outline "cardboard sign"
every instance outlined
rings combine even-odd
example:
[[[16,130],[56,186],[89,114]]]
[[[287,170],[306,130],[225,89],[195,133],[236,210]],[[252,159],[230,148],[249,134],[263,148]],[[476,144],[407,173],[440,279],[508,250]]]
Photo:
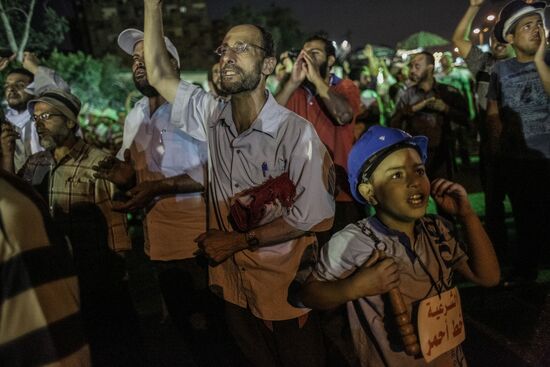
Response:
[[[429,362],[446,352],[456,347],[465,340],[465,333],[460,298],[457,288],[455,287],[439,295],[437,295],[424,300],[420,303],[418,311],[418,324],[419,340],[424,359]]]

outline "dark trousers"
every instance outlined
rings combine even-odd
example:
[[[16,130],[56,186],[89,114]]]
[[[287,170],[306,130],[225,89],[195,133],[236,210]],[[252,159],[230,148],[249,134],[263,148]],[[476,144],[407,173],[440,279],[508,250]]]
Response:
[[[514,157],[508,157],[502,161],[506,167],[506,189],[512,205],[518,238],[517,253],[515,257],[515,268],[516,274],[533,280],[537,274],[537,269],[542,257],[544,248],[547,256],[550,243],[550,160],[542,159],[522,159]]]
[[[235,348],[231,341],[223,317],[224,302],[218,297],[211,293],[208,287],[208,265],[195,258],[167,261],[152,261],[158,275],[159,286],[170,317],[176,327],[181,333],[190,351],[195,364],[202,367],[215,366],[240,366],[238,354],[234,352]]]
[[[489,156],[484,142],[482,142],[480,149],[480,177],[485,196],[484,205],[485,203],[485,228],[500,258],[504,255],[508,242],[505,220],[505,211],[504,202],[506,194],[503,182],[505,178],[501,160]]]
[[[325,365],[325,357],[322,334],[316,312],[312,311],[308,314],[307,321],[300,327],[298,319],[293,319],[281,321],[272,321],[269,326],[262,320],[257,318],[248,310],[226,302],[225,313],[228,326],[242,352],[252,366],[261,367],[317,367]]]

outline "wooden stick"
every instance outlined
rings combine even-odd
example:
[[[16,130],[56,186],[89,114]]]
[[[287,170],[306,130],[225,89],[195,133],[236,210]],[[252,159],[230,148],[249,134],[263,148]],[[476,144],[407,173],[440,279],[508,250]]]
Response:
[[[398,287],[397,287],[390,290],[388,293],[392,307],[396,323],[398,325],[401,338],[404,344],[406,353],[409,355],[414,356],[420,353],[420,346],[413,326],[410,319],[410,315],[408,313],[407,308],[404,302],[400,291]]]

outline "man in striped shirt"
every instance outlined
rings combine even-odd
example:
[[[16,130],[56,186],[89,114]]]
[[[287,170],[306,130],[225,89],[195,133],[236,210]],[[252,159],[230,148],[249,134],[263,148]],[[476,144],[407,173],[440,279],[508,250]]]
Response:
[[[2,270],[0,277],[1,292],[0,303],[0,365],[5,366],[55,365],[64,366],[91,366],[89,349],[82,330],[78,286],[67,245],[63,237],[56,232],[44,202],[31,187],[13,175],[0,169],[0,266]],[[33,231],[20,223],[33,223]]]

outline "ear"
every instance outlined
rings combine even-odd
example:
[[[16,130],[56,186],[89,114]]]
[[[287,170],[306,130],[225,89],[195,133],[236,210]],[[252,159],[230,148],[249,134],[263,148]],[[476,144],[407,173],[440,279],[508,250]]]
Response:
[[[72,120],[66,119],[66,125],[70,130],[74,130],[75,126],[76,126],[76,122]]]
[[[378,204],[375,198],[373,185],[369,182],[365,182],[367,183],[362,183],[358,185],[358,190],[361,195],[370,205],[375,206]]]
[[[264,59],[262,65],[262,74],[268,76],[272,74],[275,68],[277,63],[275,58],[273,57],[268,57]]]
[[[170,61],[174,70],[174,71],[179,72],[179,68],[177,62],[178,61],[174,58],[170,58]]]
[[[327,60],[329,70],[334,65],[336,60],[335,56],[331,55],[329,56],[328,56]]]

